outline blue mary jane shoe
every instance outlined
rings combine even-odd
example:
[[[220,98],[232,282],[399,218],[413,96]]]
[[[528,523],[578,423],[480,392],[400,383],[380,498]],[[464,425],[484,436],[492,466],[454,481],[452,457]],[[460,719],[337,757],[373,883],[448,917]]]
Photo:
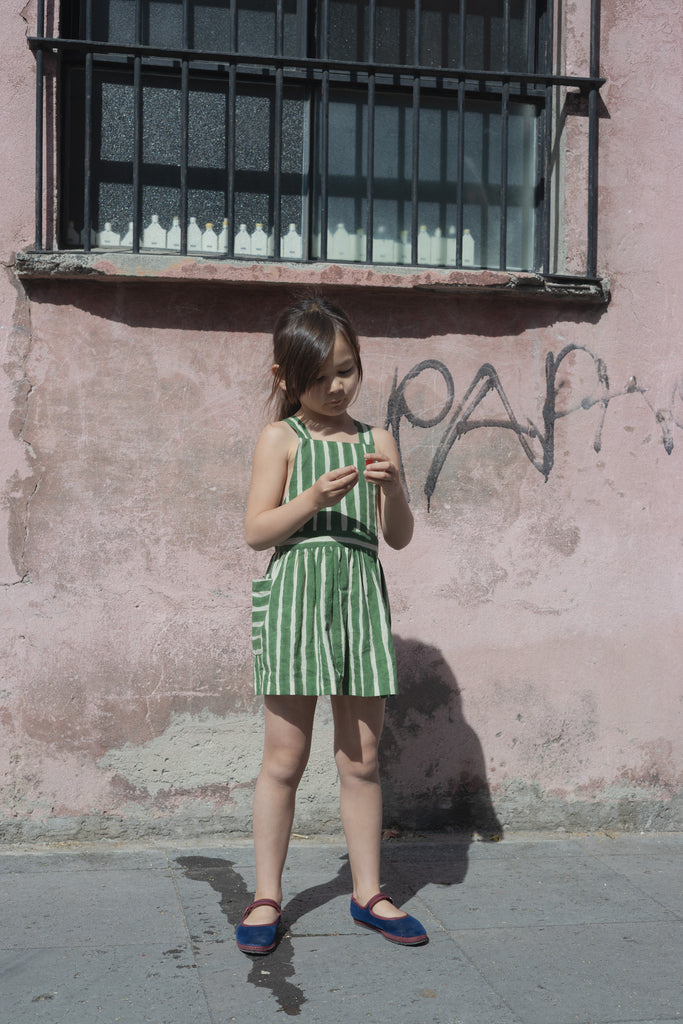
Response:
[[[267,899],[260,899],[250,904],[246,909],[239,924],[236,929],[236,940],[238,948],[244,953],[252,955],[263,955],[272,952],[277,944],[277,933],[281,917],[281,906],[273,900]],[[243,923],[245,919],[253,909],[261,906],[269,906],[276,910],[278,914],[277,920],[273,924],[263,925],[248,925]]]
[[[372,908],[379,902],[385,900],[394,903],[389,897],[382,893],[378,893],[368,901],[365,906],[360,905],[352,896],[350,907],[351,916],[359,924],[377,930],[388,940],[403,945],[419,945],[428,942],[428,937],[422,924],[414,917],[407,915],[401,918],[393,919],[382,918],[372,912]]]

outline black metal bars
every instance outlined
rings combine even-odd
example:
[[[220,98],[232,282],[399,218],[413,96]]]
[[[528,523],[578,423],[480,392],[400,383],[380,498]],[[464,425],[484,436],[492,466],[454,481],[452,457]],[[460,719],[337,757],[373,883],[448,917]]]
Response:
[[[595,278],[597,271],[597,234],[598,212],[598,159],[599,113],[598,109],[599,93],[599,85],[593,85],[589,92],[588,196],[586,277]],[[591,0],[590,72],[592,78],[597,79],[599,75],[600,57],[600,0]]]
[[[177,77],[180,95],[179,158],[181,253],[187,253],[191,153],[190,118],[193,81],[213,76],[225,80],[225,212],[231,227],[223,254],[233,257],[236,186],[237,100],[241,81],[257,81],[270,90],[272,182],[272,256],[279,258],[283,222],[284,109],[287,83],[299,85],[312,100],[311,145],[302,223],[305,227],[303,258],[312,255],[312,203],[318,197],[319,256],[327,258],[330,169],[329,110],[338,90],[355,90],[366,119],[365,152],[365,253],[350,258],[372,262],[376,196],[375,149],[378,144],[376,114],[380,93],[385,104],[394,90],[407,97],[412,129],[410,168],[410,262],[417,265],[421,199],[426,193],[420,178],[421,123],[426,103],[438,101],[455,112],[455,256],[451,264],[462,267],[465,190],[464,176],[467,147],[466,123],[471,100],[497,102],[499,131],[498,258],[484,265],[507,267],[510,190],[510,149],[511,103],[528,104],[543,112],[537,141],[543,156],[543,196],[536,224],[536,264],[527,268],[550,274],[550,190],[552,135],[552,105],[561,85],[587,94],[589,113],[589,165],[586,275],[594,278],[597,265],[597,167],[599,75],[599,0],[592,0],[590,75],[571,76],[554,73],[551,62],[541,67],[531,59],[538,31],[535,0],[528,0],[525,32],[528,59],[524,70],[511,70],[511,0],[501,0],[502,47],[500,65],[490,70],[466,67],[467,1],[459,3],[459,67],[422,66],[421,1],[413,0],[414,33],[411,63],[388,64],[377,60],[375,0],[367,0],[367,51],[364,59],[340,60],[329,57],[329,0],[319,0],[317,6],[321,22],[314,56],[285,54],[284,0],[275,0],[275,52],[264,55],[238,53],[236,1],[230,2],[230,52],[193,49],[190,25],[192,0],[182,0],[183,20],[182,46],[177,48],[152,47],[143,43],[142,0],[135,2],[135,40],[127,45],[92,40],[93,0],[85,0],[85,39],[49,39],[44,37],[44,0],[39,0],[37,34],[28,41],[36,56],[36,249],[43,247],[44,53],[51,52],[72,57],[83,70],[84,92],[83,161],[83,249],[91,249],[94,172],[93,84],[100,68],[130,69],[134,114],[132,181],[133,252],[139,251],[142,233],[142,184],[144,145],[144,107],[147,71]],[[546,10],[546,32],[553,29]],[[299,32],[300,38],[313,38],[309,32]]]

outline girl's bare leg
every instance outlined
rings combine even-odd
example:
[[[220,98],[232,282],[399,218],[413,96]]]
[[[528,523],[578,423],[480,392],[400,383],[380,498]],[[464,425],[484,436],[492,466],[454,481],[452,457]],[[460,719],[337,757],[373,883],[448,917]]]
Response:
[[[294,813],[297,789],[309,757],[316,698],[304,696],[277,696],[264,698],[265,722],[263,759],[255,790],[253,810],[253,827],[257,882],[255,900],[269,898],[280,904],[282,900],[281,878],[287,854]],[[245,921],[250,925],[269,924],[276,919],[276,912],[268,906],[254,909]]]
[[[331,698],[335,727],[335,757],[340,780],[340,807],[342,823],[346,838],[353,881],[353,896],[362,906],[380,891],[380,852],[382,817],[382,800],[379,776],[378,749],[384,718],[385,700],[379,697],[368,698],[339,696]],[[403,917],[403,913],[388,902],[381,902],[375,911],[379,916],[390,918]]]

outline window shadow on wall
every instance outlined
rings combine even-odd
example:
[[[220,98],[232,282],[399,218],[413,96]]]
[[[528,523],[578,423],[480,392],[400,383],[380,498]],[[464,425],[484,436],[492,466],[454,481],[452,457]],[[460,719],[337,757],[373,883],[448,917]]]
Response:
[[[530,330],[541,330],[558,322],[596,325],[608,309],[605,304],[589,304],[567,300],[539,301],[505,295],[472,295],[422,291],[304,285],[225,284],[220,286],[186,280],[169,282],[144,279],[140,281],[104,280],[24,279],[22,283],[31,302],[82,311],[100,320],[123,324],[131,328],[206,332],[207,337],[229,334],[262,334],[269,338],[281,310],[304,295],[321,294],[345,308],[361,338],[414,339],[477,336],[488,339],[517,337]]]
[[[385,827],[394,828],[400,833],[407,829],[447,830],[492,841],[502,838],[503,827],[495,811],[487,779],[484,753],[479,738],[465,719],[460,690],[455,676],[439,650],[418,640],[394,636],[399,676],[399,696],[389,699],[381,748]]]

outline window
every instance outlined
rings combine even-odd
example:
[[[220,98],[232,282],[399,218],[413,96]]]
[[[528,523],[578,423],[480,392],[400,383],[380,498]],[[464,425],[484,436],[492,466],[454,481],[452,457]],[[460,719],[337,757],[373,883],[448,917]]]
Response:
[[[178,250],[228,258],[319,260],[525,270],[551,274],[551,176],[553,172],[553,105],[569,87],[596,97],[601,80],[552,74],[554,0],[100,0],[62,0],[58,37],[44,38],[41,3],[38,35],[31,42],[40,57],[51,50],[58,55],[59,177],[57,247]]]

